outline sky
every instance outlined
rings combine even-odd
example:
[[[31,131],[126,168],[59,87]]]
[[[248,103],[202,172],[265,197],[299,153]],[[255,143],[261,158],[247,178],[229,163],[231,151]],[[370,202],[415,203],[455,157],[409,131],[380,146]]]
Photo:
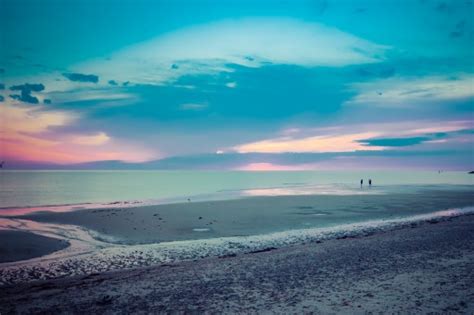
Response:
[[[50,165],[128,168],[135,167],[201,169],[265,170],[383,169],[392,168],[458,170],[474,170],[474,9],[472,0],[387,0],[383,1],[315,0],[307,1],[251,0],[113,0],[0,0],[0,158],[7,165],[26,168]]]

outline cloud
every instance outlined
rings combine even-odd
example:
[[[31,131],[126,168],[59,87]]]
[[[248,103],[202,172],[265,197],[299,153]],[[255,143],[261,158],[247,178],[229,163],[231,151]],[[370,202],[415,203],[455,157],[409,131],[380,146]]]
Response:
[[[434,128],[417,129],[400,132],[407,134],[416,135],[418,136],[406,137],[396,137],[376,138],[359,140],[360,143],[371,146],[396,147],[404,147],[417,145],[425,143],[432,144],[443,143],[447,143],[449,138],[459,138],[459,136],[473,134],[472,123],[471,126],[467,126],[459,128],[450,128],[449,126],[440,128]]]
[[[422,143],[430,140],[430,138],[428,137],[408,137],[406,138],[384,138],[370,139],[358,140],[359,143],[370,146],[395,147],[397,147],[410,146]]]
[[[260,162],[262,163],[251,163],[240,166],[236,168],[237,170],[246,171],[288,171],[292,170],[294,171],[299,170],[303,170],[308,169],[306,165],[283,165],[264,162]]]
[[[28,94],[32,92],[40,92],[44,90],[45,88],[46,87],[42,84],[34,84],[24,83],[26,84],[19,85],[15,85],[10,87],[10,90],[13,91],[19,91],[28,93]]]
[[[284,137],[264,140],[240,145],[231,148],[238,153],[284,153],[291,152],[295,153],[342,152],[351,152],[361,150],[381,150],[385,148],[381,146],[367,146],[359,142],[359,140],[378,136],[378,133],[367,132],[363,133],[336,135],[328,135],[299,138]]]
[[[88,101],[93,102],[118,101],[122,101],[126,102],[136,100],[136,95],[120,91],[111,87],[98,88],[76,89],[71,91],[57,92],[52,92],[48,95],[54,97],[55,103],[63,103],[63,104],[75,102],[86,102]]]
[[[180,105],[180,109],[182,110],[189,111],[200,111],[205,109],[209,106],[207,104],[191,103],[188,103]]]
[[[388,47],[376,44],[340,30],[317,23],[304,22],[286,18],[248,18],[221,21],[182,29],[162,35],[154,39],[126,48],[114,54],[110,62],[105,63],[100,58],[77,66],[75,70],[82,72],[95,72],[106,78],[113,78],[120,81],[130,80],[142,84],[164,84],[172,82],[185,75],[208,74],[234,71],[229,65],[237,65],[245,67],[261,67],[269,64],[294,65],[305,67],[338,67],[351,65],[381,62]]]
[[[1,94],[0,96],[0,102],[3,102],[4,100],[4,98]]]
[[[227,86],[225,87],[231,88],[235,88],[237,85],[237,83],[235,82],[229,82],[225,84]]]
[[[31,94],[22,93],[21,95],[11,94],[10,97],[11,98],[15,100],[21,101],[26,103],[37,104],[39,103],[38,98],[30,95]]]
[[[14,105],[6,102],[1,108],[2,122],[2,128],[0,128],[0,140],[1,146],[0,159],[11,161],[30,161],[67,164],[101,160],[118,160],[139,162],[159,157],[156,150],[118,139],[113,139],[103,131],[95,134],[83,134],[79,132],[72,134],[55,131],[59,128],[65,128],[78,123],[81,117],[68,111],[48,111],[40,105],[34,108]]]
[[[5,88],[5,84],[1,83],[0,84],[0,90],[4,90]]]
[[[110,80],[109,79],[108,84],[113,86],[117,86],[119,84],[114,80]]]
[[[17,137],[21,138],[25,136],[25,134],[37,134],[45,132],[52,127],[64,126],[73,122],[77,117],[70,113],[55,111],[49,111],[43,112],[40,107],[31,108],[31,107],[14,106],[10,104],[6,104],[2,108],[2,128],[0,128],[0,133],[3,137],[7,136],[13,139]]]
[[[63,73],[63,76],[70,80],[71,81],[79,82],[83,82],[98,83],[99,79],[100,78],[96,75],[91,74],[71,73]]]
[[[474,75],[463,74],[456,77],[449,77],[435,76],[419,78],[417,77],[398,77],[370,82],[352,84],[351,88],[358,93],[354,98],[346,104],[369,104],[383,107],[398,106],[406,106],[425,102],[455,100],[467,99],[474,97]]]
[[[107,134],[103,132],[100,132],[94,135],[88,135],[74,136],[71,140],[72,143],[83,145],[91,146],[95,146],[102,145],[109,141],[111,139],[110,138]]]
[[[10,90],[13,91],[18,91],[22,92],[18,95],[19,94],[14,94],[10,95],[11,98],[15,100],[21,101],[27,103],[36,104],[40,103],[37,97],[31,95],[32,92],[40,92],[44,90],[45,88],[43,84],[34,84],[24,83],[26,84],[10,86]]]
[[[220,148],[222,152],[253,153],[270,153],[274,154],[289,153],[345,153],[367,151],[381,151],[386,152],[398,147],[405,147],[426,144],[439,144],[448,143],[454,140],[465,139],[473,134],[473,120],[455,121],[409,121],[389,123],[356,124],[346,125],[337,125],[314,128],[296,127],[286,128],[277,133],[277,137],[262,140],[238,145],[226,149]],[[450,141],[435,141],[448,138]]]

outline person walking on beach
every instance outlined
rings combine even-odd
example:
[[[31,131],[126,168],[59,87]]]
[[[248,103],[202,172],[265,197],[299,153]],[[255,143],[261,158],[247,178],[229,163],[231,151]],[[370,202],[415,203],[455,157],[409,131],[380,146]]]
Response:
[[[360,183],[361,189],[363,185],[363,178],[362,180],[361,178]]]
[[[370,178],[368,182],[369,182],[369,187],[373,186],[372,185],[372,181]]]

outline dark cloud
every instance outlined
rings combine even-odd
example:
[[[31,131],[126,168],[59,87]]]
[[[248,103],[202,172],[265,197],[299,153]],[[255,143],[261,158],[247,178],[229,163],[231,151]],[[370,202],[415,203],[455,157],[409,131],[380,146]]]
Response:
[[[11,98],[17,100],[28,103],[34,104],[38,104],[39,102],[37,98],[29,94],[25,94],[23,93],[19,95],[14,94],[10,95]]]
[[[119,84],[114,80],[110,80],[109,79],[108,84],[113,86],[117,86]]]
[[[455,136],[465,134],[473,134],[474,130],[472,129],[464,129],[456,131],[449,132],[445,132],[431,133],[416,137],[392,138],[380,138],[366,139],[358,141],[360,143],[371,146],[398,147],[411,146],[424,143],[424,142],[432,140],[445,139]]]
[[[99,77],[96,75],[91,74],[71,73],[63,73],[63,76],[70,80],[70,81],[81,82],[85,82],[96,83],[99,81]]]
[[[51,104],[51,100],[49,99],[44,99],[43,102],[45,104]]]
[[[128,81],[125,82],[121,85],[126,86],[127,86],[131,83]]]
[[[44,90],[45,88],[43,84],[34,84],[24,83],[26,84],[19,85],[15,85],[10,87],[10,90],[15,91],[19,91],[28,93],[35,92],[40,92]]]
[[[368,139],[357,141],[359,142],[366,145],[373,146],[394,147],[398,147],[409,146],[420,144],[431,139],[432,138],[424,137],[409,137],[407,138],[386,138],[372,139]]]
[[[172,64],[171,67],[171,69],[177,69],[180,67],[176,64]]]
[[[0,90],[4,90],[5,88],[5,84],[1,83],[0,84]]]
[[[0,102],[3,102],[4,100],[4,98],[1,94],[0,96]]]
[[[34,84],[24,83],[26,84],[10,86],[10,90],[13,91],[20,91],[20,94],[14,94],[10,95],[11,98],[17,100],[28,103],[34,104],[38,104],[39,102],[37,98],[31,95],[31,92],[40,92],[44,90],[45,88],[43,84]]]

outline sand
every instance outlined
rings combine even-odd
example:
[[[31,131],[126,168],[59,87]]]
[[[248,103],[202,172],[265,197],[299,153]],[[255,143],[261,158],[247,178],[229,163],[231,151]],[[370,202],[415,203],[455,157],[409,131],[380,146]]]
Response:
[[[43,236],[28,232],[7,230],[0,230],[0,263],[22,260],[43,256],[65,248],[69,245],[66,241]]]
[[[387,219],[437,211],[445,209],[470,206],[474,205],[474,200],[471,189],[464,190],[428,189],[421,192],[338,196],[332,195],[282,196],[244,198],[232,200],[193,202],[124,208],[116,207],[108,209],[91,209],[62,213],[45,212],[27,215],[19,218],[42,222],[78,225],[97,232],[106,237],[106,241],[127,244],[145,244],[178,240],[183,240],[253,235],[306,228],[315,228],[354,222],[360,222],[377,219]]]
[[[273,312],[281,314],[311,312],[328,314],[335,313],[353,314],[376,313],[457,313],[472,314],[474,309],[474,217],[466,215],[441,222],[437,221],[368,236],[353,238],[343,238],[250,253],[227,257],[204,259],[144,268],[14,285],[1,288],[0,313],[145,313],[154,312],[265,313]]]

